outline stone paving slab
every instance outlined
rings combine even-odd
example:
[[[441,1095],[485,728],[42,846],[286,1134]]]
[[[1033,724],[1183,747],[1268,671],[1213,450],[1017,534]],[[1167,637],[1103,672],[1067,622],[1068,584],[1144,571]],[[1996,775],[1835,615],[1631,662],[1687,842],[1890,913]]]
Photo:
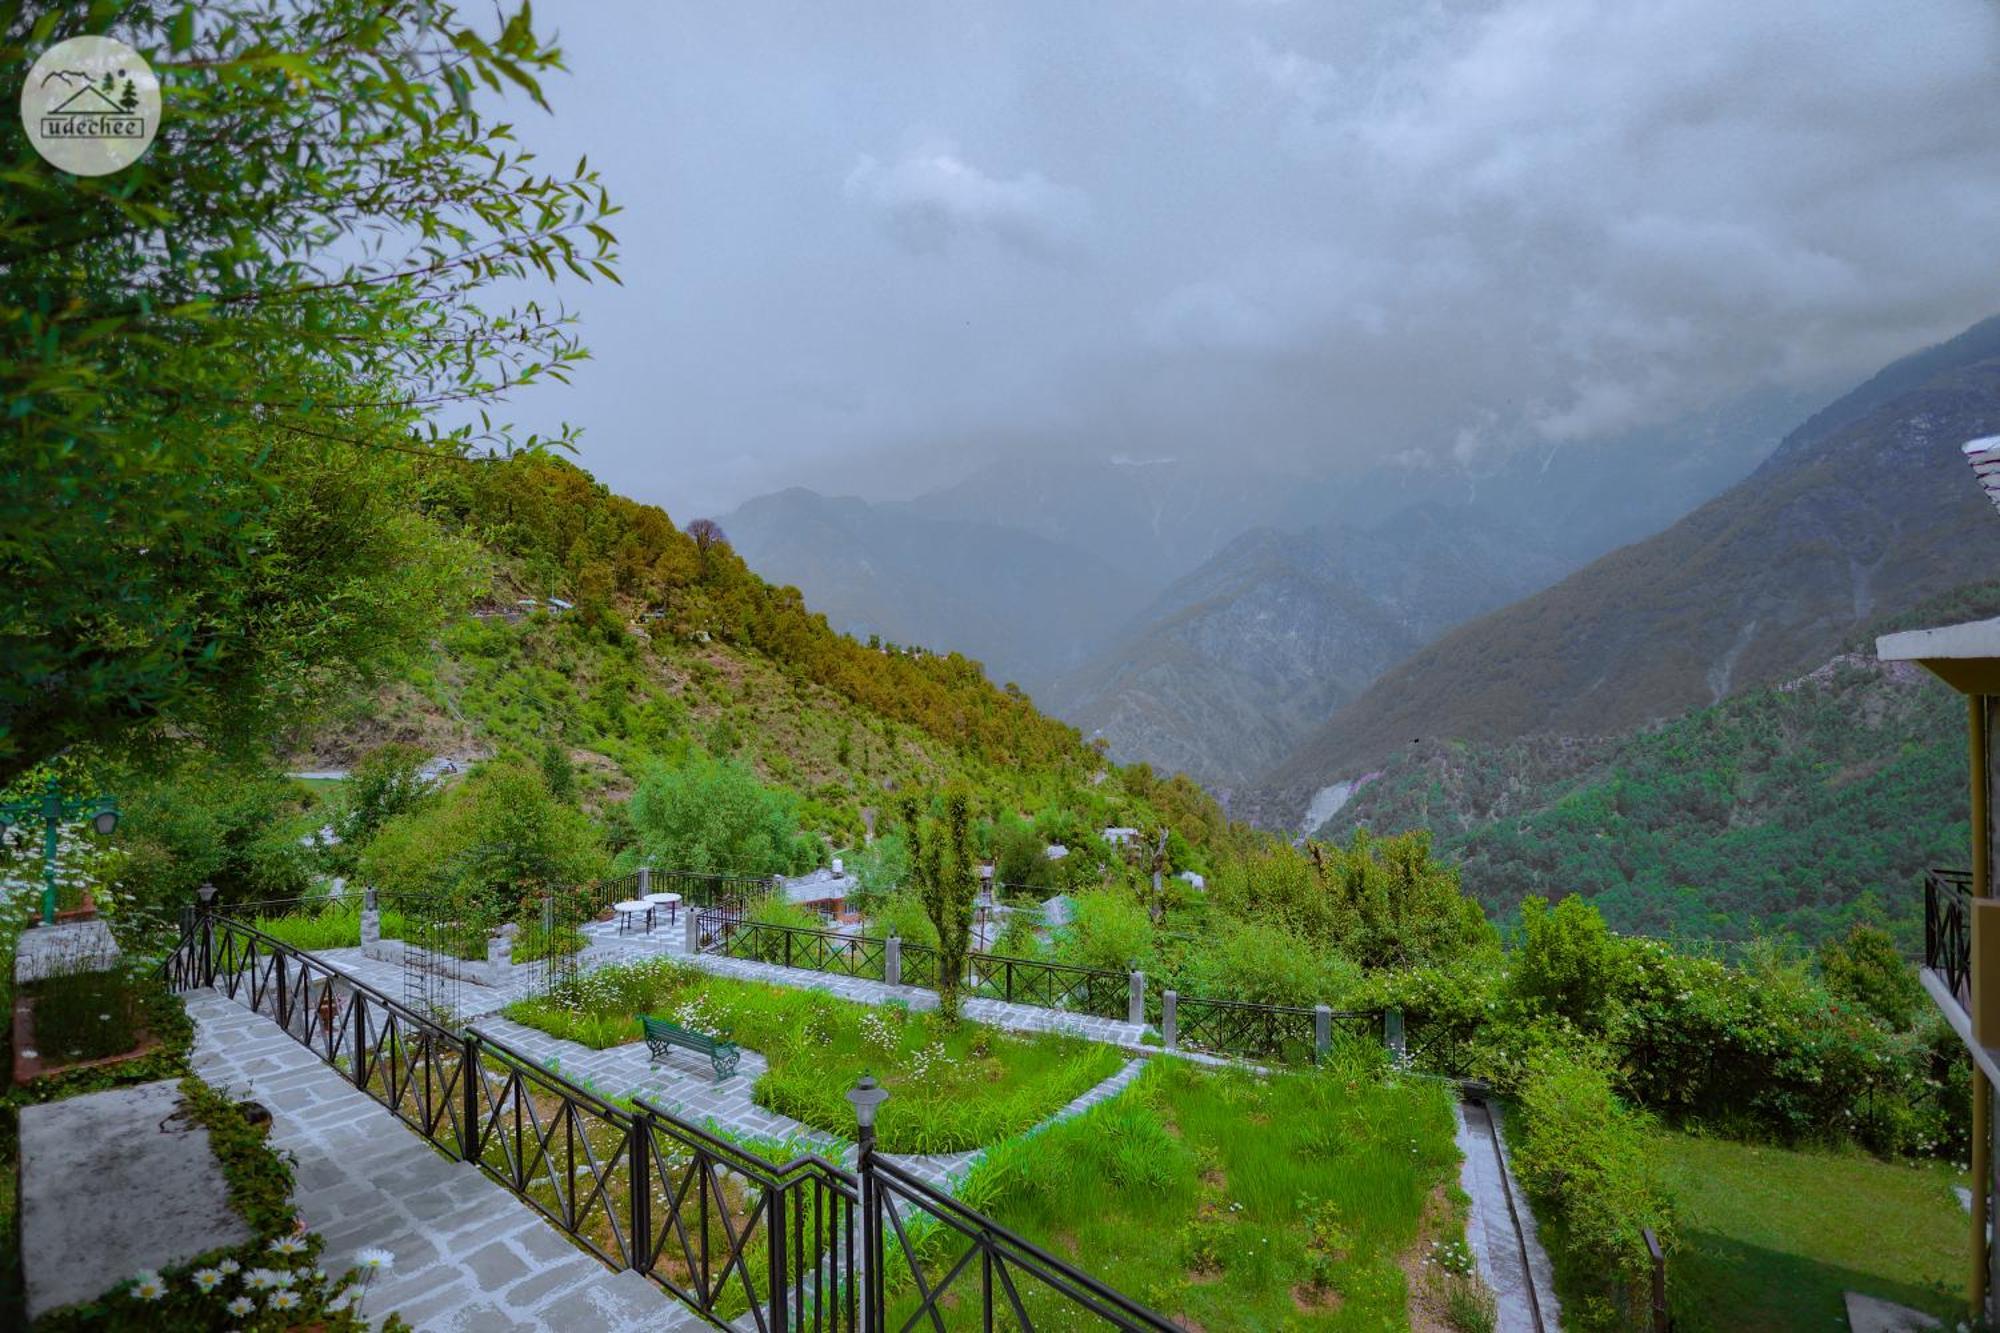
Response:
[[[396,1311],[418,1329],[458,1333],[488,1333],[493,1330],[604,1330],[620,1333],[709,1327],[693,1313],[636,1272],[617,1273],[573,1245],[534,1211],[470,1164],[451,1161],[266,1018],[209,989],[184,996],[197,1028],[194,1068],[208,1082],[263,1102],[273,1113],[271,1143],[297,1161],[298,1206],[306,1224],[326,1238],[325,1266],[336,1273],[352,1265],[359,1248],[381,1247],[395,1254],[394,1267],[374,1283],[366,1308],[377,1317]]]
[[[17,939],[14,963],[14,978],[17,985],[75,973],[105,971],[117,965],[121,952],[105,920],[93,919],[38,926],[22,931]]]
[[[22,1253],[28,1318],[96,1297],[137,1273],[188,1262],[204,1251],[249,1242],[253,1233],[230,1203],[226,1180],[210,1146],[208,1130],[181,1117],[178,1080],[166,1080],[22,1107],[19,1124]],[[108,1197],[119,1200],[116,1209],[102,1206]]]

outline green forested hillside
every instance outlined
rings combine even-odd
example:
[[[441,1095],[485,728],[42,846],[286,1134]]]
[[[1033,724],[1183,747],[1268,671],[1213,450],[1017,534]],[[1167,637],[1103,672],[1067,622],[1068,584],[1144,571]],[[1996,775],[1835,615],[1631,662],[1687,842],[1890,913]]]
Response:
[[[1882,919],[1908,948],[1921,943],[1921,871],[1928,865],[1963,865],[1968,837],[1962,708],[1958,696],[1913,666],[1878,664],[1870,651],[1845,654],[1799,681],[1748,693],[1654,729],[1616,738],[1568,739],[1534,736],[1499,745],[1426,743],[1384,768],[1321,833],[1341,837],[1355,827],[1431,829],[1445,855],[1461,864],[1466,887],[1497,913],[1511,914],[1528,895],[1582,894],[1595,901],[1613,927],[1627,932],[1734,940],[1785,930],[1814,942],[1838,933],[1857,917]]]
[[[552,742],[567,753],[592,804],[625,795],[648,766],[703,754],[740,760],[765,781],[805,796],[807,821],[839,842],[862,838],[862,810],[882,806],[890,788],[964,780],[999,806],[1031,812],[1055,803],[1115,822],[1149,822],[1162,803],[1201,830],[1223,828],[1219,810],[1193,786],[1111,769],[1075,730],[1038,712],[1025,694],[987,681],[979,664],[959,656],[883,651],[834,632],[791,588],[772,587],[747,569],[722,536],[697,522],[683,532],[659,510],[617,496],[566,461],[527,457],[460,469],[437,482],[430,504],[433,516],[486,552],[486,589],[477,605],[448,623],[427,660],[390,688],[355,698],[328,723],[299,738],[294,766],[345,765],[382,741],[407,741],[462,758],[539,753]],[[574,603],[566,612],[522,611],[521,600],[553,597]]]

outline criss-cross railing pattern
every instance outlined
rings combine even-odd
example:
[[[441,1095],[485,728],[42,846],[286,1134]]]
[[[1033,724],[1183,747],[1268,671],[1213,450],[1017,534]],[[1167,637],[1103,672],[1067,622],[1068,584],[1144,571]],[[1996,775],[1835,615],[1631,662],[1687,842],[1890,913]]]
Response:
[[[1406,1018],[1405,1060],[1410,1067],[1424,1072],[1456,1078],[1468,1077],[1472,1073],[1471,1046],[1478,1033],[1478,1023],[1462,1023],[1431,1015],[1411,1015]]]
[[[738,919],[718,919],[713,927],[713,951],[727,957],[874,980],[883,980],[886,942],[879,938],[851,936],[835,932]],[[706,913],[699,927],[704,938],[710,937]]]
[[[642,1134],[635,1142],[634,1162],[648,1186],[635,1222],[642,1245],[635,1266],[691,1306],[717,1320],[763,1332],[791,1328],[830,1333],[857,1328],[855,1183],[841,1168],[810,1154],[778,1168],[714,1135],[693,1127],[641,1099],[634,1099]]]
[[[1970,924],[1971,876],[1969,872],[1932,868],[1925,873],[1925,965],[1938,973],[1965,1009],[1970,1009]]]
[[[1317,1012],[1294,1005],[1251,1005],[1242,1001],[1224,1001],[1184,996],[1178,998],[1178,1035],[1182,1047],[1226,1055],[1302,1063],[1318,1058]],[[1382,1015],[1366,1011],[1332,1011],[1332,1030],[1361,1037],[1379,1036]]]
[[[618,1268],[634,1266],[628,1226],[632,1193],[633,1116],[547,1071],[493,1037],[473,1031],[476,1044],[476,1158],[481,1168],[606,1262]]]
[[[862,1162],[866,1238],[871,1242],[862,1264],[865,1272],[885,1274],[881,1292],[885,1299],[870,1327],[883,1333],[904,1333],[921,1328],[943,1333],[948,1329],[1008,1330],[1012,1333],[1090,1327],[1172,1333],[1179,1327],[875,1154],[866,1153]]]
[[[974,952],[968,960],[968,988],[971,993],[995,999],[1119,1019],[1127,1017],[1131,994],[1129,974]]]

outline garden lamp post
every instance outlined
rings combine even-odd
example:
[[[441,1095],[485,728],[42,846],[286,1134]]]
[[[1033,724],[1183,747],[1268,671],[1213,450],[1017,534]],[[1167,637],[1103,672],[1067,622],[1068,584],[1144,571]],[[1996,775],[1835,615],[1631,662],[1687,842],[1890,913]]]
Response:
[[[854,1110],[858,1132],[856,1170],[860,1185],[862,1224],[862,1270],[867,1279],[862,1286],[862,1333],[881,1333],[885,1319],[880,1304],[882,1260],[880,1216],[882,1205],[875,1176],[876,1115],[879,1108],[889,1097],[888,1091],[880,1086],[872,1075],[865,1073],[845,1095]]]
[[[54,924],[57,896],[57,863],[60,825],[66,820],[87,814],[95,831],[105,836],[114,831],[120,818],[116,799],[105,794],[88,797],[65,797],[61,790],[59,778],[51,774],[41,797],[0,804],[0,832],[39,819],[44,831],[42,925]]]

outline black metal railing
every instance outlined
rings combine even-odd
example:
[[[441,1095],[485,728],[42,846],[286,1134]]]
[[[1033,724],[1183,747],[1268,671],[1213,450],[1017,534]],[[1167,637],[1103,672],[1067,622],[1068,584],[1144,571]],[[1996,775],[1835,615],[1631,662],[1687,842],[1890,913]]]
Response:
[[[1971,1003],[1970,919],[1972,898],[1970,872],[1933,868],[1925,873],[1925,965],[1939,974],[1963,1007],[1969,1010]]]
[[[704,951],[732,958],[880,981],[885,978],[886,940],[873,937],[852,936],[833,931],[760,922],[722,912],[705,912],[697,923],[698,937],[704,944]]]
[[[602,913],[618,901],[630,900],[644,893],[678,893],[683,908],[708,909],[726,905],[738,907],[771,891],[774,882],[767,877],[706,873],[683,870],[650,868],[644,872],[633,870],[598,881],[591,891],[590,898],[595,913]]]
[[[864,1146],[859,1163],[866,1241],[863,1270],[884,1275],[882,1282],[870,1284],[868,1295],[877,1302],[864,1326],[870,1330],[1006,1329],[1029,1333],[1036,1329],[1100,1326],[1151,1333],[1176,1333],[1179,1326],[1078,1270],[983,1215],[950,1198]]]
[[[1174,1327],[1152,1312],[874,1155],[870,1145],[853,1174],[815,1155],[775,1165],[638,1097],[628,1107],[610,1102],[477,1029],[455,1032],[252,926],[207,912],[189,912],[162,968],[175,990],[213,987],[267,1017],[437,1147],[478,1167],[609,1266],[641,1272],[717,1327],[771,1333],[876,1333],[911,1306],[899,1329],[961,1327],[1066,1328],[1088,1315],[1111,1328],[1153,1333]],[[960,1281],[977,1261],[980,1285]]]
[[[1177,996],[1177,1046],[1213,1053],[1294,1063],[1314,1063],[1319,1049],[1316,1008]],[[1378,1011],[1329,1011],[1329,1038],[1343,1037],[1379,1042],[1382,1038],[1383,1015]]]
[[[1131,990],[1130,974],[978,952],[968,957],[967,990],[970,994],[1042,1007],[1118,1019],[1128,1018]]]

